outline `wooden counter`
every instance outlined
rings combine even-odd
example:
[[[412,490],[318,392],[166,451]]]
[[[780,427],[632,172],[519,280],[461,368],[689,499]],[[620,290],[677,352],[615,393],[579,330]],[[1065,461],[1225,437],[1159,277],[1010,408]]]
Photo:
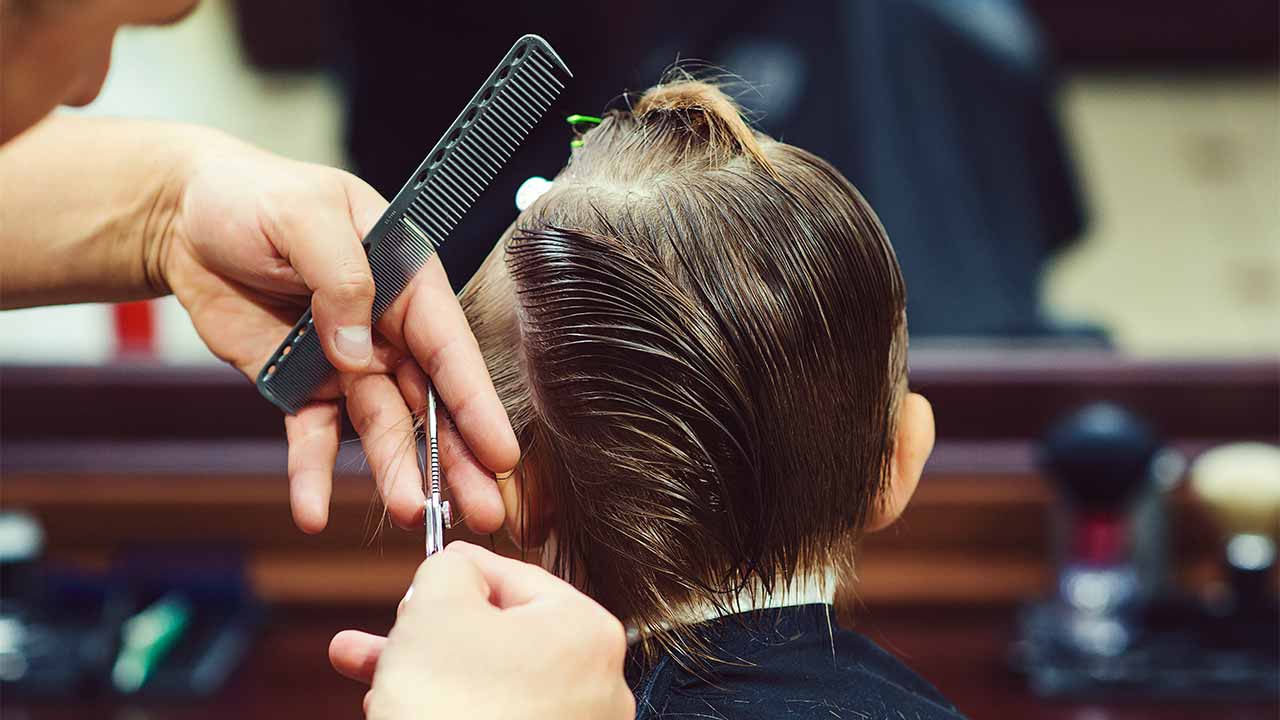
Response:
[[[324,653],[330,636],[346,626],[383,631],[421,555],[422,534],[386,528],[356,445],[344,446],[328,530],[318,536],[303,536],[290,522],[281,417],[242,378],[221,368],[178,368],[134,365],[99,368],[0,368],[1,508],[31,511],[45,525],[50,561],[102,568],[119,548],[151,544],[179,551],[184,544],[233,546],[242,549],[254,588],[277,608],[251,659],[224,693],[207,705],[5,705],[4,718],[323,718],[358,717],[362,690],[331,673]],[[1107,720],[1194,718],[1276,718],[1280,709],[1273,705],[1206,706],[1137,703],[1045,704],[1032,697],[1005,666],[1017,603],[1048,592],[1053,574],[1048,551],[1053,494],[1034,466],[1035,442],[1056,418],[1090,401],[1111,400],[1127,405],[1188,457],[1209,445],[1238,440],[1280,438],[1280,367],[1274,359],[1231,362],[1157,362],[1128,359],[1092,351],[1049,350],[972,352],[942,348],[912,355],[912,385],[932,399],[941,440],[916,497],[899,524],[867,540],[859,557],[860,581],[843,599],[861,629],[929,678],[972,717]],[[1174,568],[1185,587],[1198,587],[1216,574],[1216,533],[1184,492],[1171,496]]]
[[[1012,607],[998,606],[968,608],[897,606],[863,608],[857,627],[931,681],[973,720],[1273,720],[1280,715],[1280,705],[1269,703],[1046,702],[1030,695],[1017,677],[1009,672],[1003,659],[1013,636]],[[301,608],[279,607],[250,658],[223,692],[213,699],[202,703],[104,702],[3,704],[5,720],[176,720],[276,719],[318,720],[359,718],[364,688],[337,675],[327,664],[326,648],[333,633],[350,627],[385,632],[393,610],[356,607]]]

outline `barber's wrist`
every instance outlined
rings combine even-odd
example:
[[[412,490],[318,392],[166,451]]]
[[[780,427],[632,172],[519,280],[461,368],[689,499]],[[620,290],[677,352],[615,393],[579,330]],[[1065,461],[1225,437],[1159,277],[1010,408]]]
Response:
[[[143,281],[148,292],[155,297],[174,293],[174,284],[181,275],[175,271],[175,261],[184,256],[182,246],[189,242],[188,229],[184,219],[184,207],[191,181],[210,160],[230,153],[254,151],[250,146],[218,130],[196,126],[175,125],[166,127],[165,159],[158,168],[157,182],[152,192],[151,202],[141,222],[139,255]]]
[[[142,281],[145,291],[152,296],[169,295],[172,290],[166,270],[167,259],[179,228],[182,201],[189,172],[186,159],[178,159],[160,178],[152,193],[152,198],[140,220],[139,247],[137,251],[141,261]]]

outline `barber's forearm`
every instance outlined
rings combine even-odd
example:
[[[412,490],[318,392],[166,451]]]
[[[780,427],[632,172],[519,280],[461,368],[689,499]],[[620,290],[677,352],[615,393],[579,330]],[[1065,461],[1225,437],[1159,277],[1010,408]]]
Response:
[[[157,296],[169,292],[159,271],[163,240],[178,215],[184,178],[196,154],[207,144],[222,141],[217,132],[174,124],[55,115],[0,148],[0,307],[8,308],[89,301],[117,301]]]

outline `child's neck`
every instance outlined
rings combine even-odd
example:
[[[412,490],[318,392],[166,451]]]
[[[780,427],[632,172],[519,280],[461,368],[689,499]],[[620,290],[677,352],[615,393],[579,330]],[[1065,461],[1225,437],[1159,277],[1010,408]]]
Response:
[[[733,614],[791,606],[811,604],[832,604],[836,588],[836,574],[832,569],[796,575],[790,582],[777,581],[774,585],[772,592],[767,592],[757,583],[752,587],[745,588],[722,606],[704,602],[696,602],[679,609],[673,621],[658,629],[668,629],[679,626],[693,625]],[[641,639],[640,629],[628,619],[625,623],[629,645]]]

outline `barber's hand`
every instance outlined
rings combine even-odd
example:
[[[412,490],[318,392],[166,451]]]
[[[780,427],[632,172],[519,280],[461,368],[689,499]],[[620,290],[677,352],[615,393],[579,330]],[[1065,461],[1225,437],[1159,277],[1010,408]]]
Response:
[[[164,280],[189,313],[199,335],[215,354],[253,379],[310,301],[318,334],[327,356],[341,374],[313,403],[286,420],[292,509],[297,525],[312,533],[326,526],[332,478],[341,429],[339,400],[342,396],[392,519],[405,528],[420,523],[424,500],[407,402],[421,403],[425,368],[455,420],[461,439],[449,427],[442,458],[459,515],[477,532],[491,532],[500,526],[503,512],[493,473],[511,469],[518,459],[518,446],[474,338],[438,259],[434,258],[369,332],[374,285],[361,241],[388,203],[368,185],[344,171],[283,159],[223,136],[214,136],[181,180],[181,203],[157,252]]]
[[[410,593],[401,604],[397,620],[387,639],[355,631],[339,632],[330,645],[330,662],[344,675],[373,685],[364,702],[369,720],[397,720],[420,717],[502,718],[509,720],[558,718],[634,719],[634,700],[622,674],[626,645],[622,624],[604,609],[560,579],[535,566],[498,556],[474,545],[455,542],[419,566]]]

